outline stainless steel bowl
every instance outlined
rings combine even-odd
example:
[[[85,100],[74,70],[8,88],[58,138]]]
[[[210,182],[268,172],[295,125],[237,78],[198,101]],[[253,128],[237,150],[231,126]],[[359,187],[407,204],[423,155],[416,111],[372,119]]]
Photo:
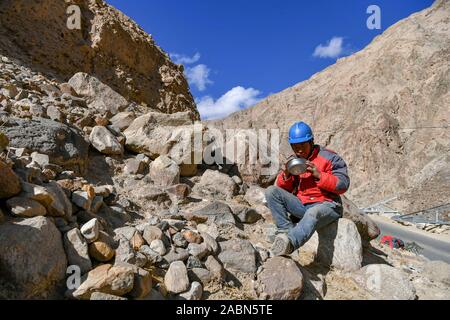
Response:
[[[290,174],[295,176],[304,173],[306,170],[307,169],[306,160],[302,158],[293,158],[287,162],[287,169]]]

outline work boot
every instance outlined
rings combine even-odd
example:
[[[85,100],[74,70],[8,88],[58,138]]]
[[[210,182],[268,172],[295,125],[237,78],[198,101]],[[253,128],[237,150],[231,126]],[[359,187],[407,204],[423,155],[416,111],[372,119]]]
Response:
[[[279,233],[281,234],[277,235],[272,245],[271,252],[273,257],[274,256],[281,256],[290,255],[294,250],[293,246],[290,241],[287,234],[285,233]]]

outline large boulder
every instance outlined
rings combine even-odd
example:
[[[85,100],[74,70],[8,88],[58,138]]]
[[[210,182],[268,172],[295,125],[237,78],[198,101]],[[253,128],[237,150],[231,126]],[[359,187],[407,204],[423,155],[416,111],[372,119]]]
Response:
[[[203,150],[201,144],[199,150],[194,149],[194,136],[193,115],[189,112],[182,112],[169,115],[160,113],[150,112],[134,120],[128,128],[124,132],[126,139],[126,148],[132,152],[145,154],[154,160],[161,155],[166,155],[176,162],[180,166],[181,176],[191,176],[196,174],[197,168],[197,163],[201,163]],[[201,130],[199,133],[201,138]]]
[[[104,112],[108,111],[114,115],[123,110],[127,107],[128,103],[126,99],[115,91],[110,87],[91,75],[81,72],[77,72],[68,82],[76,92],[78,95],[85,96],[88,101],[89,108],[94,109],[100,112]]]
[[[316,261],[328,267],[332,266],[338,269],[346,271],[355,271],[360,269],[362,264],[362,242],[356,225],[350,220],[343,218],[323,228],[318,230],[308,242],[304,244],[300,250],[312,251],[316,258]]]
[[[375,299],[390,300],[414,300],[416,297],[416,292],[414,287],[404,272],[385,264],[373,264],[364,267],[353,275],[354,280],[362,287],[370,293]]]
[[[0,199],[13,197],[21,192],[21,183],[19,178],[11,168],[7,164],[0,160]]]
[[[346,196],[342,196],[342,202],[344,210],[343,217],[353,221],[357,228],[363,242],[368,242],[378,237],[381,231],[377,225],[368,215],[363,212],[350,200]]]
[[[240,240],[236,239],[234,240],[230,240],[218,243],[221,251],[218,257],[223,264],[226,269],[232,271],[252,274],[256,272],[257,268],[257,256],[256,251],[251,243],[247,240]]]
[[[207,198],[211,198],[219,200],[224,200],[232,198],[238,191],[238,186],[234,180],[229,176],[225,174],[218,171],[212,170],[206,170],[202,176],[199,183],[196,184],[193,189],[193,192]]]
[[[117,139],[106,127],[100,126],[95,126],[92,131],[89,138],[91,143],[93,147],[103,154],[110,155],[121,155],[124,151],[123,147]]]
[[[17,148],[25,148],[39,153],[48,155],[51,163],[59,165],[66,169],[81,173],[85,171],[87,165],[89,145],[84,139],[81,133],[77,130],[64,124],[50,120],[41,118],[36,118],[29,120],[14,118],[9,118],[3,129],[10,139],[10,146]]]
[[[0,298],[7,299],[31,299],[52,297],[56,288],[64,279],[66,274],[67,262],[61,235],[57,228],[49,218],[41,216],[22,220],[14,220],[0,225]]]
[[[303,285],[303,274],[299,268],[293,260],[282,257],[273,257],[265,262],[263,266],[263,271],[259,273],[256,285],[256,291],[262,299],[263,298],[273,300],[297,300],[302,293]]]

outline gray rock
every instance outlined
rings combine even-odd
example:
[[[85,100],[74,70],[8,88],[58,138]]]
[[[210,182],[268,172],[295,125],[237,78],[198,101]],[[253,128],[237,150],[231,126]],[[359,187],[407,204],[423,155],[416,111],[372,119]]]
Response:
[[[162,240],[156,239],[150,243],[150,249],[151,249],[157,253],[161,256],[164,256],[166,253],[166,249],[164,244]]]
[[[217,239],[220,235],[220,233],[216,224],[214,223],[210,223],[209,225],[205,224],[198,224],[197,226],[197,230],[202,234],[206,234],[210,235],[213,239],[217,240]]]
[[[0,225],[0,259],[2,277],[0,279],[0,298],[5,299],[38,299],[47,298],[52,295],[58,285],[65,279],[66,275],[67,262],[60,233],[50,219],[45,217],[37,217],[18,221],[7,222]]]
[[[247,189],[245,196],[245,200],[253,207],[260,205],[266,205],[267,201],[266,200],[265,193],[265,189],[255,185],[251,185],[249,189]]]
[[[6,205],[12,214],[19,217],[23,217],[27,218],[39,216],[45,216],[47,213],[47,209],[38,202],[31,199],[26,198],[22,197],[14,197],[6,200]]]
[[[175,294],[183,292],[189,289],[190,284],[186,267],[182,261],[176,261],[171,263],[169,268],[164,278],[164,283],[167,289],[171,293],[175,293]]]
[[[172,240],[175,246],[183,248],[186,248],[188,246],[188,242],[187,241],[184,237],[182,233],[178,232],[172,238]]]
[[[119,240],[121,236],[122,236],[129,241],[133,238],[136,232],[138,232],[138,230],[134,227],[128,226],[123,227],[114,229],[115,239],[118,240]]]
[[[162,261],[162,257],[156,252],[153,250],[147,245],[144,245],[139,248],[139,252],[145,255],[147,259],[147,263],[154,265]]]
[[[203,289],[202,285],[198,282],[194,281],[191,285],[191,287],[188,292],[182,293],[178,295],[179,300],[186,300],[190,301],[201,300],[203,293]]]
[[[221,263],[216,259],[212,256],[208,256],[206,260],[205,265],[208,270],[213,278],[222,281],[225,279],[225,270]]]
[[[56,106],[52,105],[51,105],[47,107],[46,113],[47,117],[54,121],[63,122],[64,122],[65,118],[65,116]]]
[[[123,110],[127,107],[128,103],[126,99],[108,86],[96,78],[85,73],[79,72],[74,75],[68,82],[71,85],[78,95],[84,96],[87,98],[89,107],[101,112],[109,111],[110,113],[114,115]]]
[[[51,163],[59,165],[67,170],[72,170],[78,173],[83,173],[87,165],[89,145],[84,139],[80,131],[68,126],[51,120],[40,118],[36,118],[32,120],[28,120],[16,118],[9,118],[8,122],[2,130],[10,138],[10,146],[17,148],[24,148],[48,155]]]
[[[100,126],[95,126],[92,131],[89,138],[91,143],[93,147],[103,154],[110,155],[122,155],[124,151],[123,147],[117,139],[106,127]]]
[[[194,215],[207,217],[209,223],[215,223],[220,226],[230,224],[235,225],[236,223],[234,216],[233,216],[231,208],[226,204],[222,202],[218,201],[214,201],[200,208],[193,211]]]
[[[363,242],[367,242],[377,238],[380,234],[380,230],[376,223],[366,214],[359,209],[356,205],[345,196],[341,196],[344,210],[343,217],[350,220],[354,222],[357,228]]]
[[[49,183],[40,186],[24,182],[22,185],[22,190],[21,197],[25,197],[36,201],[43,205],[47,209],[48,215],[56,217],[65,217],[66,219],[70,219],[72,215],[72,207],[71,203],[62,189],[56,182],[53,181]]]
[[[175,261],[186,261],[189,257],[189,253],[186,249],[180,248],[175,248],[171,250],[162,258],[169,264]]]
[[[263,217],[253,208],[248,207],[239,205],[240,206],[233,206],[232,209],[234,213],[238,218],[240,222],[247,224],[253,224],[255,223]]]
[[[193,281],[197,281],[201,283],[205,286],[209,284],[213,279],[212,275],[211,274],[207,269],[201,268],[194,268],[188,271],[189,280]]]
[[[89,211],[91,207],[92,203],[92,199],[90,199],[88,193],[84,191],[76,191],[72,193],[72,202],[79,207],[87,211]]]
[[[180,169],[176,162],[164,155],[159,157],[151,163],[150,168],[150,176],[156,185],[166,187],[177,184],[179,183],[180,175]]]
[[[203,239],[203,241],[206,246],[211,253],[216,254],[218,253],[220,248],[216,240],[211,236],[207,233],[201,233],[201,235]]]
[[[92,202],[91,206],[90,211],[95,214],[99,211],[104,204],[103,197],[99,196],[95,196]]]
[[[92,263],[89,256],[88,249],[88,244],[82,235],[79,229],[72,229],[65,234],[64,239],[64,245],[69,265],[75,265],[79,267],[82,275],[88,272],[92,269]]]
[[[220,200],[226,200],[231,198],[237,194],[238,189],[237,185],[232,178],[227,175],[217,171],[211,170],[206,170],[199,182],[193,187],[193,192],[202,196],[206,198],[210,198]]]
[[[154,160],[161,155],[167,155],[179,165],[193,163],[189,161],[192,156],[191,151],[192,143],[192,139],[194,135],[192,115],[190,112],[182,112],[170,114],[166,114],[154,112],[150,112],[132,121],[134,122],[123,132],[126,137],[126,148],[132,152],[145,154]]]
[[[41,154],[37,152],[33,152],[31,155],[32,160],[38,164],[41,168],[43,168],[50,163],[49,156],[45,154]]]
[[[115,263],[117,264],[121,263],[125,263],[133,265],[140,267],[144,267],[148,261],[146,255],[139,252],[135,252],[130,242],[125,237],[120,237],[119,241],[119,245],[116,251],[116,256]]]
[[[282,257],[275,257],[268,260],[263,266],[263,271],[258,276],[256,284],[256,291],[266,299],[275,300],[297,300],[301,295],[303,287],[303,275],[301,271],[294,261],[290,259]]]
[[[416,296],[415,288],[409,280],[406,274],[403,272],[390,266],[382,264],[372,264],[362,268],[353,275],[354,280],[362,287],[373,295],[375,299],[390,300],[414,300]]]
[[[350,220],[344,218],[318,231],[319,239],[317,254],[318,261],[326,265],[331,266],[346,271],[351,271],[360,270],[362,263],[362,242],[356,225]]]
[[[142,174],[145,172],[146,166],[145,162],[135,159],[137,158],[134,158],[126,160],[126,164],[124,169],[124,173],[130,175],[130,174],[133,175]]]
[[[189,256],[188,260],[186,265],[188,269],[198,268],[202,268],[203,266],[199,258],[195,256]]]
[[[256,251],[251,243],[247,240],[240,240],[236,239],[218,243],[221,249],[221,252],[218,257],[221,262],[223,263],[225,268],[229,270],[234,271],[246,273],[255,273],[257,269]]]
[[[190,243],[187,248],[190,255],[195,256],[200,259],[202,259],[208,255],[210,254],[210,250],[206,244],[204,243],[199,244],[195,243]]]
[[[86,239],[88,243],[91,243],[97,240],[99,236],[100,226],[99,220],[95,218],[84,224],[80,230],[82,235]]]
[[[148,226],[144,229],[143,236],[143,237],[148,244],[151,244],[153,240],[162,240],[164,237],[162,230],[155,226]]]

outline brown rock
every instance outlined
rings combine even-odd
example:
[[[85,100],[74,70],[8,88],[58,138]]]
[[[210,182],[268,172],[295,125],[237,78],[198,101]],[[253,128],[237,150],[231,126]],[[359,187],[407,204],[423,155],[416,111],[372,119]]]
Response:
[[[144,239],[139,232],[135,232],[133,236],[130,241],[131,244],[134,250],[139,251],[140,247],[146,244]]]
[[[97,126],[101,126],[105,127],[109,124],[109,120],[107,118],[99,116],[98,116],[95,118],[95,122]]]
[[[178,199],[184,199],[188,197],[191,191],[191,188],[186,184],[177,184],[167,188],[167,192],[168,192],[177,196]]]
[[[21,183],[19,178],[14,172],[7,164],[0,160],[0,199],[13,197],[21,192]]]
[[[89,246],[89,255],[96,260],[100,262],[107,262],[111,260],[114,256],[115,255],[115,251],[105,242],[99,241],[98,241],[91,243]]]
[[[270,259],[264,264],[262,272],[258,275],[257,286],[257,290],[260,295],[264,295],[264,298],[272,300],[295,300],[299,298],[302,292],[303,286],[303,274],[299,268],[293,260],[282,257],[275,257]]]
[[[189,230],[186,231],[182,233],[184,238],[190,243],[194,243],[198,244],[202,243],[203,239],[200,234],[197,233],[193,231]]]
[[[93,292],[98,292],[120,296],[125,295],[133,289],[134,279],[134,274],[132,266],[113,266],[109,264],[105,264],[98,267],[89,272],[86,276],[83,277],[80,287],[73,292],[73,296],[78,299],[85,300],[89,300]]]

